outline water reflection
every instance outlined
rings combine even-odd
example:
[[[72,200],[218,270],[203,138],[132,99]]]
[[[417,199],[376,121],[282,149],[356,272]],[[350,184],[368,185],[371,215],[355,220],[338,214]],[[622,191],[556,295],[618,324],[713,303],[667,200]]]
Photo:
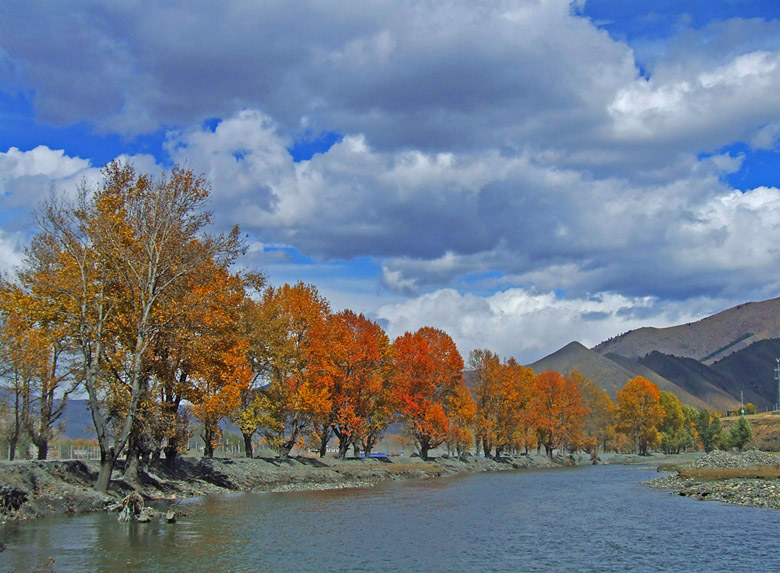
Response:
[[[173,525],[158,520],[148,524],[118,523],[113,515],[99,514],[3,526],[0,531],[9,549],[0,555],[0,571],[27,571],[43,565],[50,554],[56,559],[56,571],[85,570],[191,571],[212,570],[240,571],[491,570],[621,571],[626,570],[772,570],[780,544],[773,534],[780,525],[780,512],[700,502],[639,486],[640,481],[654,477],[652,470],[621,467],[596,467],[561,471],[509,472],[410,482],[391,482],[375,488],[282,493],[241,494],[199,498],[182,507],[191,513]]]

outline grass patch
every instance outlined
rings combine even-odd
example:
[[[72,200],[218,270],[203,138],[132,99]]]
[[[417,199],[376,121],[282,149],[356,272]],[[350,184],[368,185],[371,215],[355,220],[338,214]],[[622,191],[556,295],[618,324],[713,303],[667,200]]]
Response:
[[[676,464],[672,463],[666,463],[658,466],[657,471],[660,472],[668,472],[666,473],[675,472],[679,472],[683,470],[687,465]]]
[[[760,479],[767,480],[780,479],[780,467],[774,466],[762,466],[753,468],[679,468],[678,473],[679,477],[686,479],[697,479],[706,481],[710,481],[734,479]]]

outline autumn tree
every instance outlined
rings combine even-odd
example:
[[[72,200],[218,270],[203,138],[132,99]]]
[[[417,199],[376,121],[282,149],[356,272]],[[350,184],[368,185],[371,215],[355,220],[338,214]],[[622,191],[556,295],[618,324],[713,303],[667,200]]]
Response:
[[[496,458],[500,457],[503,451],[516,450],[527,445],[527,437],[530,430],[535,424],[535,415],[529,407],[534,389],[534,374],[532,370],[518,363],[511,357],[502,364],[496,404],[495,451]]]
[[[443,331],[430,327],[424,327],[413,333],[406,333],[394,341],[394,356],[393,383],[401,417],[408,423],[410,432],[423,459],[427,459],[429,451],[445,442],[447,438],[453,403],[463,382],[463,360],[452,339]]]
[[[196,299],[202,301],[191,312],[191,325],[186,340],[188,355],[180,373],[186,375],[190,385],[189,396],[193,413],[203,424],[204,455],[212,457],[216,441],[220,435],[219,423],[237,408],[253,377],[248,355],[249,341],[241,327],[241,308],[246,294],[241,276],[231,273],[225,268],[212,267],[192,288],[192,293]]]
[[[253,335],[249,353],[264,385],[252,403],[258,426],[262,428],[266,442],[278,451],[280,457],[286,458],[290,452],[305,436],[316,419],[331,411],[330,395],[317,367],[322,361],[321,357],[326,351],[325,321],[330,311],[328,302],[320,295],[315,287],[300,282],[292,286],[286,284],[279,288],[269,287],[264,293],[258,317],[257,332]]]
[[[622,389],[617,391],[617,399],[619,407],[619,431],[627,435],[633,442],[634,452],[647,456],[649,448],[656,446],[660,440],[660,433],[657,429],[664,417],[665,411],[661,401],[661,395],[657,386],[645,378],[638,376],[628,381]]]
[[[75,203],[53,199],[44,205],[38,216],[40,230],[31,243],[25,266],[19,276],[21,285],[38,299],[55,307],[79,354],[81,369],[101,453],[101,466],[95,486],[98,491],[107,491],[113,466],[129,440],[141,398],[147,386],[144,357],[154,340],[166,326],[158,314],[165,300],[186,286],[186,278],[205,260],[212,258],[222,265],[230,263],[241,252],[237,228],[228,236],[210,236],[202,233],[211,216],[204,210],[209,194],[209,185],[190,171],[176,167],[156,180],[148,175],[138,175],[131,165],[115,162],[104,168],[102,185],[93,190],[82,185]],[[125,404],[118,408],[111,407],[111,399],[125,399]]]
[[[583,436],[583,448],[592,452],[596,452],[599,446],[606,452],[611,441],[615,437],[616,428],[617,406],[613,403],[608,394],[590,380],[575,370],[570,376],[580,390],[584,405],[588,411],[584,419]]]
[[[472,394],[476,409],[475,422],[475,435],[477,442],[481,445],[485,456],[490,456],[496,437],[496,431],[498,423],[498,402],[503,368],[499,356],[488,349],[475,349],[470,354],[468,363],[470,372]]]
[[[529,405],[529,409],[533,414],[536,426],[540,436],[541,443],[545,448],[546,453],[551,457],[555,449],[578,446],[581,440],[584,417],[587,411],[583,404],[578,385],[569,377],[565,377],[555,371],[549,371],[536,375],[534,381],[532,396]]]
[[[450,409],[447,440],[448,451],[455,450],[456,454],[460,456],[467,452],[473,443],[474,439],[471,429],[476,419],[477,409],[471,393],[465,384],[460,384],[456,386],[453,396],[450,401]]]
[[[54,426],[62,415],[68,395],[75,390],[77,379],[70,368],[69,340],[51,307],[39,304],[17,285],[1,280],[0,285],[0,358],[14,396],[14,419],[10,436],[14,446],[23,430],[27,432],[37,449],[38,459],[47,459],[49,441],[53,436]]]
[[[322,424],[327,424],[339,441],[338,456],[343,458],[350,447],[357,444],[362,439],[369,452],[390,420],[392,413],[389,409],[388,381],[391,365],[391,346],[386,334],[377,323],[348,309],[327,317],[326,324],[327,349],[318,356],[316,375],[329,393],[330,411],[324,413]],[[321,432],[320,455],[324,455],[327,433]]]

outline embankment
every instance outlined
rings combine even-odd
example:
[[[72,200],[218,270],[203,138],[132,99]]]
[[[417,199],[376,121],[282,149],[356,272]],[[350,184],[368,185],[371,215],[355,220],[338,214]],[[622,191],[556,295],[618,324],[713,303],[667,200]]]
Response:
[[[730,453],[719,451],[713,451],[693,463],[676,466],[661,466],[658,471],[669,471],[668,475],[645,483],[652,487],[670,489],[679,495],[692,497],[702,500],[711,500],[747,506],[762,507],[780,509],[780,457],[759,451],[748,451],[740,453]]]
[[[396,457],[340,460],[330,457],[323,458],[297,457],[284,460],[273,458],[180,458],[173,472],[161,463],[141,472],[140,483],[135,488],[124,481],[118,471],[114,473],[109,494],[101,495],[92,488],[98,469],[96,462],[71,461],[30,461],[0,462],[0,520],[26,520],[53,514],[72,514],[105,510],[116,506],[118,501],[133,491],[137,491],[148,501],[174,501],[182,498],[240,491],[283,491],[356,487],[368,487],[387,480],[430,478],[467,472],[496,471],[529,468],[551,468],[587,462],[586,457],[549,457],[538,455],[528,455],[497,460],[466,456],[462,458],[440,457],[427,461],[414,457]]]

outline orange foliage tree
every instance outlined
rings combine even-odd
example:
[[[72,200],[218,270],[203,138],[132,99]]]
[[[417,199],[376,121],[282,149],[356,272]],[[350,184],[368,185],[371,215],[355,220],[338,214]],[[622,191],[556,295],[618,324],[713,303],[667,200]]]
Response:
[[[201,316],[196,322],[198,328],[191,340],[191,349],[193,414],[203,422],[204,455],[212,457],[216,440],[221,436],[219,424],[222,419],[227,417],[240,405],[242,396],[248,389],[253,377],[249,356],[249,340],[240,326],[240,312],[245,294],[241,278],[223,271],[216,271],[211,279],[200,284],[196,289],[196,294],[207,303],[200,307]]]
[[[394,389],[401,416],[407,422],[421,457],[427,459],[429,450],[440,445],[447,439],[449,427],[448,413],[452,411],[453,401],[458,394],[458,389],[463,383],[462,372],[464,364],[455,344],[446,332],[430,327],[424,327],[413,333],[407,333],[397,338],[393,345],[395,358],[393,376]]]
[[[502,364],[501,373],[496,402],[496,419],[495,440],[496,458],[500,457],[503,451],[519,449],[522,445],[528,448],[528,441],[527,434],[533,426],[534,420],[528,407],[531,396],[534,379],[533,371],[519,364],[511,358]]]
[[[350,446],[357,445],[361,439],[368,454],[391,419],[389,387],[388,381],[391,364],[391,346],[386,334],[377,323],[348,310],[328,316],[326,323],[327,335],[327,351],[321,355],[322,360],[318,374],[328,389],[331,408],[325,420],[339,441],[338,456],[344,458]],[[320,454],[323,455],[327,440],[321,438]]]
[[[449,426],[447,439],[448,451],[455,450],[458,456],[462,455],[470,448],[474,441],[474,439],[471,429],[475,422],[477,413],[477,408],[470,391],[465,384],[460,384],[456,386],[454,394],[450,402]]]
[[[258,427],[262,427],[266,443],[277,450],[280,457],[285,458],[310,430],[315,420],[320,419],[331,411],[330,394],[319,367],[323,362],[322,356],[327,353],[326,318],[330,312],[329,305],[313,286],[300,283],[291,286],[286,284],[278,288],[269,287],[264,293],[258,317],[257,330],[253,335],[250,353],[254,366],[264,385],[256,395],[251,406],[255,414]]]
[[[533,421],[529,416],[527,405],[531,395],[531,388],[533,381],[533,373],[531,369],[521,366],[513,359],[502,362],[496,354],[486,350],[476,350],[471,353],[470,362],[473,378],[472,391],[477,407],[475,428],[478,437],[481,441],[485,456],[489,456],[495,446],[495,457],[500,457],[502,451],[528,446],[529,441],[528,434],[533,427]]]
[[[202,232],[211,219],[203,209],[209,196],[209,184],[189,171],[176,167],[156,180],[146,175],[138,175],[131,166],[114,161],[104,169],[102,185],[94,191],[83,187],[74,204],[53,200],[44,205],[39,216],[40,230],[31,243],[25,268],[19,274],[21,284],[37,299],[57,308],[57,313],[76,348],[101,452],[101,464],[95,488],[106,492],[115,462],[124,449],[131,434],[142,397],[148,389],[146,356],[156,338],[166,326],[160,319],[160,310],[168,299],[187,286],[186,278],[205,260],[211,258],[228,265],[240,253],[241,245],[237,229],[227,236],[208,236]]]
[[[579,446],[584,419],[587,410],[583,404],[579,389],[573,380],[553,371],[548,371],[537,375],[534,380],[532,397],[529,404],[541,442],[550,457],[555,449]]]
[[[496,437],[496,432],[498,424],[498,403],[503,369],[499,356],[487,349],[475,349],[470,353],[469,360],[472,393],[476,408],[475,423],[475,433],[478,446],[481,444],[485,456],[490,456]]]
[[[9,387],[13,398],[12,402],[13,422],[8,433],[9,443],[9,457],[13,460],[16,444],[22,431],[26,431],[37,448],[38,460],[46,459],[55,424],[61,417],[69,394],[74,391],[76,379],[72,374],[69,357],[70,343],[67,333],[59,323],[50,306],[40,304],[19,286],[0,279],[0,364],[4,375],[10,382]]]
[[[624,388],[617,392],[617,400],[619,408],[618,415],[619,421],[618,430],[626,435],[632,440],[634,451],[647,456],[649,448],[656,446],[660,441],[660,433],[657,428],[663,420],[665,412],[660,400],[660,391],[656,385],[643,377],[638,376],[626,382]]]
[[[615,436],[616,430],[617,406],[613,403],[608,394],[575,370],[570,376],[579,388],[584,404],[588,410],[588,414],[585,418],[585,424],[583,430],[583,439],[582,446],[584,450],[595,453],[599,446],[606,452]]]

